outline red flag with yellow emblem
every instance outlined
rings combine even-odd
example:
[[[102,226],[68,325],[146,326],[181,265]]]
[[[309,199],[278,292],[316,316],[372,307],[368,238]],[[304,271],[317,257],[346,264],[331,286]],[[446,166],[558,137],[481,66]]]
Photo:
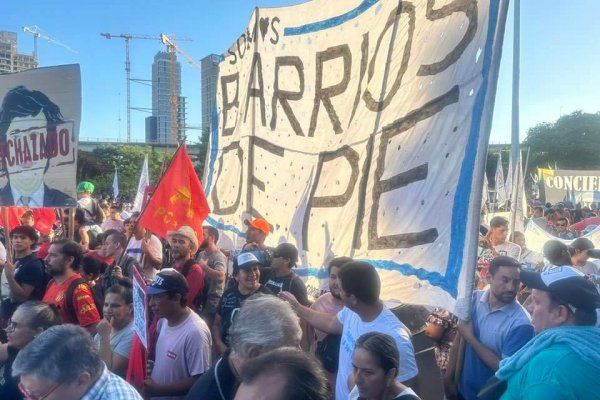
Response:
[[[140,217],[139,222],[143,227],[167,240],[167,231],[173,231],[185,225],[189,226],[196,232],[199,243],[203,241],[202,225],[210,210],[202,187],[186,149],[185,145],[181,145],[174,155],[172,160],[147,204]]]

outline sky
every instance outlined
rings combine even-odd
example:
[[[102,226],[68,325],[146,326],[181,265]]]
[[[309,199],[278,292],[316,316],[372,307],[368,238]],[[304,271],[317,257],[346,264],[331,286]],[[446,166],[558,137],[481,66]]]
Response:
[[[211,53],[223,53],[245,28],[255,7],[288,6],[302,1],[278,0],[174,0],[168,1],[146,0],[56,0],[51,2],[40,0],[3,0],[0,30],[19,31],[19,53],[33,52],[33,37],[21,31],[23,26],[38,26],[44,34],[74,49],[76,53],[42,39],[38,40],[39,66],[79,63],[82,71],[82,116],[80,140],[126,141],[126,107],[125,50],[124,41],[120,39],[107,40],[99,33],[155,35],[165,33],[192,40],[178,42],[179,47],[196,61]],[[552,122],[561,116],[577,110],[594,113],[600,111],[600,54],[599,50],[600,26],[596,20],[600,10],[600,2],[593,0],[566,1],[521,0],[520,139],[524,139],[528,129],[541,122]],[[511,119],[513,22],[513,7],[511,3],[506,28],[490,143],[510,143]],[[201,126],[200,72],[180,58],[182,66],[182,95],[187,97],[188,125]],[[131,78],[151,80],[151,67],[154,55],[166,47],[157,40],[131,40]],[[137,83],[131,83],[131,107],[151,108],[151,87]],[[149,114],[133,110],[131,114],[132,141],[144,141],[144,120]],[[189,141],[197,142],[200,130],[188,131]]]

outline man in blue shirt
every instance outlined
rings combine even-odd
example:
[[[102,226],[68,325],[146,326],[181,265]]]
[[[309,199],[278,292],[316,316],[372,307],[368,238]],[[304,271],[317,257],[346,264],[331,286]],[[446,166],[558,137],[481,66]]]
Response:
[[[458,387],[458,396],[468,400],[476,398],[477,394],[498,368],[501,360],[513,354],[529,341],[534,335],[534,331],[529,314],[517,301],[516,297],[520,284],[521,265],[516,259],[505,256],[500,256],[492,259],[486,277],[489,284],[489,289],[473,292],[471,308],[471,318],[469,322],[462,321],[458,326],[459,335],[465,343],[464,361]],[[454,397],[455,389],[452,384],[456,368],[454,364],[457,357],[459,340],[455,340],[445,380],[445,388],[449,398]]]

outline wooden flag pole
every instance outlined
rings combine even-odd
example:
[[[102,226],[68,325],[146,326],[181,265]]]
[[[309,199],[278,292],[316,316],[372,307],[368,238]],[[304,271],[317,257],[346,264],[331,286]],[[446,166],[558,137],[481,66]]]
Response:
[[[8,218],[8,211],[7,207],[3,207],[1,208],[3,223],[4,235],[5,239],[6,251],[6,257],[8,262],[12,263],[12,249],[10,233]]]

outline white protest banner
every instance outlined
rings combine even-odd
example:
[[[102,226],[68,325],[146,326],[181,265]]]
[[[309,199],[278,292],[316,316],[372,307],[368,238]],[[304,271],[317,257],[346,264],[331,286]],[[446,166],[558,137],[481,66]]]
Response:
[[[0,182],[0,206],[20,206],[32,208],[51,207],[76,207],[75,192],[77,156],[80,117],[81,113],[81,86],[79,65],[60,66],[34,69],[12,74],[0,75],[0,98],[2,102],[0,108],[0,154],[3,166]]]
[[[550,240],[558,240],[568,245],[574,241],[572,240],[562,240],[548,232],[542,227],[537,224],[534,220],[530,220],[527,225],[524,232],[528,250],[529,249],[543,254],[543,247],[546,242]],[[587,234],[580,236],[588,239],[593,242],[596,248],[600,248],[600,227],[598,227]]]
[[[136,268],[132,268],[133,274],[133,296],[134,318],[134,330],[146,350],[148,349],[148,333],[147,329],[148,325],[147,294],[147,286],[143,278]]]
[[[288,241],[298,246],[302,265],[297,272],[307,278],[308,291],[317,293],[327,273],[323,267],[335,256],[343,255],[370,261],[381,272],[383,300],[439,305],[465,317],[474,274],[483,176],[507,5],[507,1],[479,2],[472,0],[403,2],[387,0],[362,0],[340,1],[316,0],[293,6],[255,10],[248,26],[223,57],[220,67],[209,155],[209,168],[205,181],[212,214],[207,221],[229,235],[241,235],[245,216],[263,216],[273,227],[266,244]]]

